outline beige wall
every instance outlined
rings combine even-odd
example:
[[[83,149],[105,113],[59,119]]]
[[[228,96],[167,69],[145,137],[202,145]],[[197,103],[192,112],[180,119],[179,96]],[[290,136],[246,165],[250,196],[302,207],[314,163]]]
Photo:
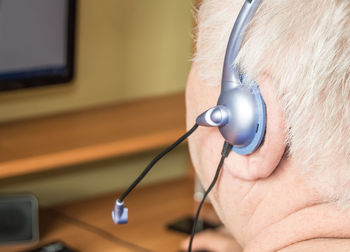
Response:
[[[0,121],[10,120],[77,109],[104,104],[180,91],[184,89],[191,50],[191,31],[192,25],[191,0],[104,0],[100,1],[92,0],[80,0],[78,6],[76,78],[73,82],[66,86],[48,87],[0,94]]]
[[[67,85],[26,90],[0,94],[0,121],[15,120],[30,117],[39,116],[106,104],[182,91],[183,92],[188,71],[192,45],[191,38],[192,21],[191,0],[80,0],[78,6],[77,42],[76,63],[76,79]],[[28,175],[4,180],[0,180],[0,192],[29,191],[36,193],[44,206],[116,190],[126,186],[127,181],[131,181],[137,173],[152,157],[157,151],[150,152],[118,159],[113,159],[61,169],[55,171]],[[183,147],[173,153],[160,166],[157,171],[151,173],[148,182],[184,176],[186,172],[187,149]]]

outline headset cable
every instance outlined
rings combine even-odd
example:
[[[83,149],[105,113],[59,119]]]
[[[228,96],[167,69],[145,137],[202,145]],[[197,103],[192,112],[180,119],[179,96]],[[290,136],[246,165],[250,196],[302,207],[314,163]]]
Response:
[[[190,239],[188,248],[188,252],[192,252],[192,245],[195,234],[197,222],[198,222],[200,212],[203,204],[206,198],[212,189],[215,185],[217,181],[219,176],[225,159],[229,154],[231,151],[233,146],[227,142],[225,140],[221,154],[221,158],[214,177],[210,185],[206,191],[200,203],[195,216],[193,224],[192,231]]]
[[[193,127],[177,140],[171,145],[155,157],[146,167],[142,172],[135,180],[116,201],[114,209],[112,212],[112,216],[114,223],[119,224],[124,224],[128,222],[128,208],[124,207],[124,200],[129,194],[142,180],[148,173],[158,161],[171,151],[186,139],[197,129],[199,125],[196,123]]]

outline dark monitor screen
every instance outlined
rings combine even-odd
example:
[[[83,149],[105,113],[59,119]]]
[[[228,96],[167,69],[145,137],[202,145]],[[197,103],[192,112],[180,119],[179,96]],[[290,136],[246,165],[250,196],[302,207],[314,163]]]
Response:
[[[31,87],[51,84],[68,82],[73,78],[74,58],[74,50],[75,0],[0,0],[0,91]]]

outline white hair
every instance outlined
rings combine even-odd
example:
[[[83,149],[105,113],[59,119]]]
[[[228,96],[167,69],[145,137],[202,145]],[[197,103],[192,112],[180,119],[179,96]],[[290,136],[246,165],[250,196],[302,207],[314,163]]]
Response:
[[[287,141],[289,148],[289,155],[303,167],[303,172],[315,172],[317,185],[327,189],[331,188],[328,200],[337,200],[343,202],[349,202],[350,198],[350,0],[271,0],[262,2],[249,27],[237,60],[240,69],[253,79],[263,72],[271,75],[274,81],[274,87],[286,116],[286,130],[288,134]],[[198,12],[198,28],[196,52],[194,60],[200,79],[210,85],[219,85],[222,71],[225,50],[230,32],[243,0],[204,0]]]

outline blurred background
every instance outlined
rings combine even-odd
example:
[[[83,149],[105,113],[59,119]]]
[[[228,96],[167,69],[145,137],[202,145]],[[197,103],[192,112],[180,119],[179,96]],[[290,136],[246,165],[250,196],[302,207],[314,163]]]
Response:
[[[135,179],[155,156],[185,133],[185,87],[194,48],[195,21],[194,10],[201,0],[0,0],[0,250],[6,252],[35,252],[46,246],[68,246],[74,250],[49,250],[54,251],[122,251],[179,251],[180,243],[192,232],[193,217],[203,193],[191,165],[187,144],[180,145],[157,164],[126,201],[130,214],[128,225],[114,225],[111,215],[116,199]],[[214,228],[220,224],[209,203],[205,205],[198,225],[199,229]]]
[[[77,2],[75,40],[75,71],[73,80],[64,85],[53,85],[0,92],[0,123],[8,127],[14,122],[17,128],[22,122],[80,111],[85,111],[106,106],[137,102],[141,100],[183,93],[190,64],[190,60],[193,49],[192,35],[194,23],[192,0],[85,0]],[[25,172],[0,178],[0,193],[29,192],[34,193],[38,198],[41,206],[50,206],[120,190],[127,186],[160,149],[146,149],[140,152],[86,162],[35,172]],[[170,153],[161,165],[146,178],[144,185],[188,176],[189,162],[187,147],[183,146]],[[6,160],[6,151],[1,153],[1,149],[7,148],[0,138],[0,158]]]

